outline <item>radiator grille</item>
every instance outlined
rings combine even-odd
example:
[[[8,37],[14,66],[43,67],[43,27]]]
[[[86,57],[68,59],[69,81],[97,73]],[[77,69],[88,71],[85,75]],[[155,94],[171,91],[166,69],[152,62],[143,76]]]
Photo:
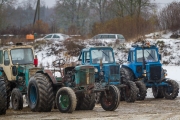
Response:
[[[110,66],[110,74],[120,74],[119,71],[120,67],[119,69],[119,66]]]
[[[150,79],[152,80],[156,80],[154,81],[159,80],[161,79],[161,66],[151,66],[150,69]]]

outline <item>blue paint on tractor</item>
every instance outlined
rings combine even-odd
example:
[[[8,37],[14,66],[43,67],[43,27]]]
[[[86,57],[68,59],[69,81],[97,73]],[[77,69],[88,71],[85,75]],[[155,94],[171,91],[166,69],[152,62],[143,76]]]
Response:
[[[30,99],[31,103],[36,104],[37,102],[37,93],[36,89],[34,85],[33,84],[30,88]]]
[[[123,64],[122,67],[122,68],[126,68],[130,70],[133,73],[134,77],[134,81],[141,79],[145,84],[147,88],[150,88],[156,86],[156,87],[163,86],[167,86],[168,84],[164,82],[162,82],[166,80],[165,76],[167,71],[163,70],[162,65],[160,61],[161,60],[161,56],[158,52],[158,48],[156,45],[152,45],[144,43],[141,45],[133,45],[128,54],[128,63]]]

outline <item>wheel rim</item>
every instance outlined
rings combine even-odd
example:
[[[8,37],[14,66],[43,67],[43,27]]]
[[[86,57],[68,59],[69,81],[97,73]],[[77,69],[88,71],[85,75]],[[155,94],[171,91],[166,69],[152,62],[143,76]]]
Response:
[[[107,95],[107,98],[104,94],[103,96],[105,96],[101,99],[103,99],[103,103],[107,106],[109,106],[113,104],[113,95],[109,90],[107,93],[106,91]]]
[[[62,109],[65,109],[69,107],[70,103],[69,96],[67,95],[60,95],[59,100],[60,105]]]
[[[30,88],[30,97],[29,95],[31,103],[36,104],[37,100],[37,96],[36,89],[34,85],[33,84]]]

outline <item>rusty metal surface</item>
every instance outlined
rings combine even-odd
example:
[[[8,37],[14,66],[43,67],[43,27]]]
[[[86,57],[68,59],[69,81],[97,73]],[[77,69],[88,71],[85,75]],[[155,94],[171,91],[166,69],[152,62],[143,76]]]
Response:
[[[57,83],[56,79],[53,74],[51,70],[44,70],[43,72],[49,75],[49,76],[52,81],[54,85],[55,84]]]

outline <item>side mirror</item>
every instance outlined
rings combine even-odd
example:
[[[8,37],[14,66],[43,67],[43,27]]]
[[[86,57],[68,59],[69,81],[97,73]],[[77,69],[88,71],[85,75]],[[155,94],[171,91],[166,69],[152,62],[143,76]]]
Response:
[[[159,60],[163,59],[161,58],[161,54],[159,54]]]
[[[17,67],[16,66],[12,66],[12,72],[13,76],[16,76],[17,74]]]

